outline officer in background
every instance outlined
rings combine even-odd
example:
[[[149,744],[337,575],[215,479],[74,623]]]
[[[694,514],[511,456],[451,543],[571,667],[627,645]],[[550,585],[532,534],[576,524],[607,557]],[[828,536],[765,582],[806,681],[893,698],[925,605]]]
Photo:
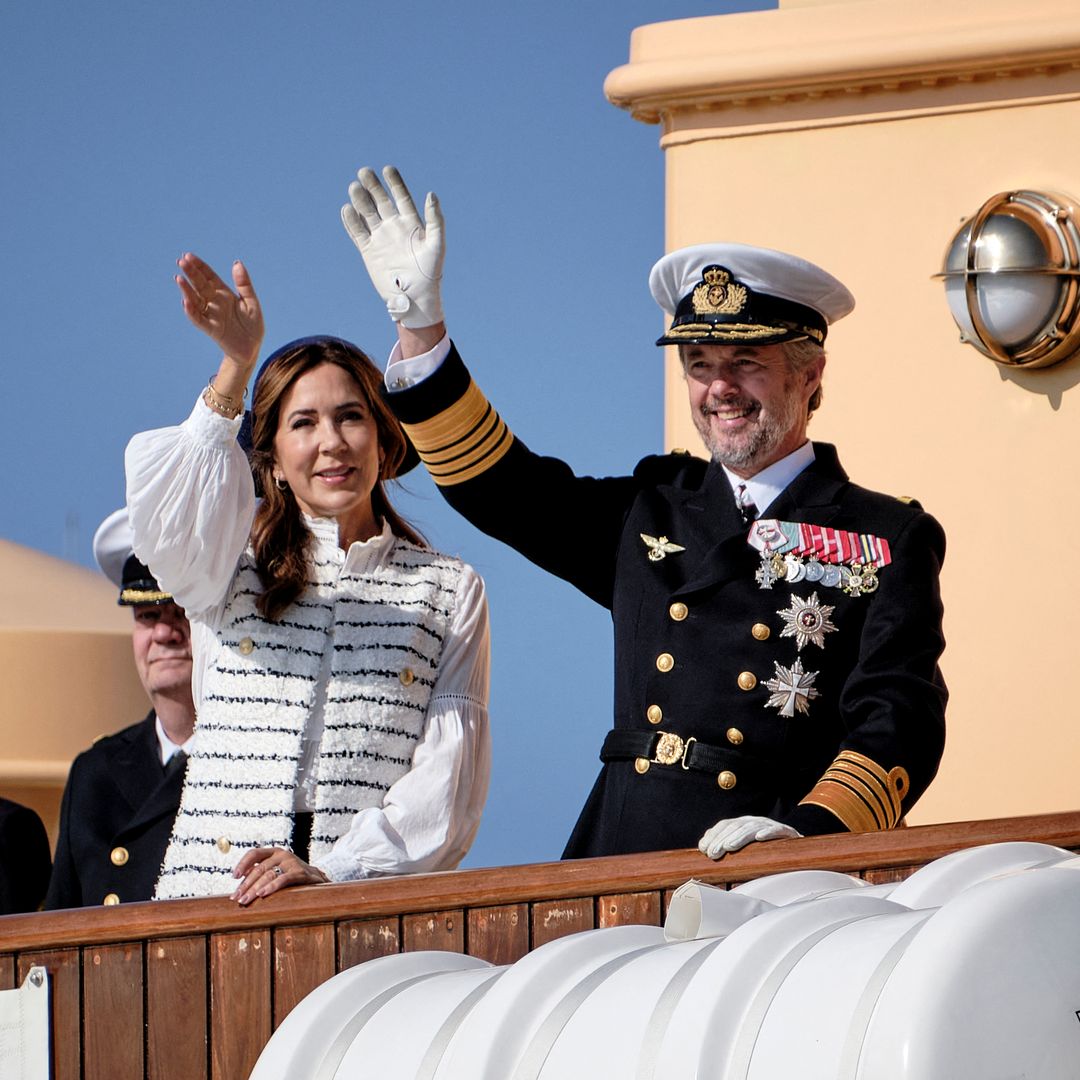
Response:
[[[0,915],[37,911],[44,898],[49,881],[51,861],[48,835],[40,817],[31,809],[6,798],[0,798]]]
[[[387,188],[366,168],[352,185],[342,219],[399,330],[387,377],[391,403],[445,498],[475,524],[612,610],[616,669],[614,726],[601,747],[602,769],[563,855],[567,858],[695,846],[715,859],[752,841],[895,827],[933,779],[943,750],[946,690],[937,665],[943,646],[939,575],[945,540],[939,524],[916,505],[851,484],[832,445],[807,441],[807,424],[820,400],[827,328],[855,306],[849,290],[822,269],[793,255],[739,244],[705,244],[672,252],[654,266],[649,287],[672,323],[657,345],[678,345],[694,421],[712,460],[676,454],[645,458],[628,477],[578,478],[564,462],[532,453],[511,431],[476,386],[446,334],[440,299],[444,228],[437,200],[429,194],[422,220],[396,170],[384,170]],[[554,523],[580,539],[573,546],[552,541]]]
[[[63,794],[58,842],[45,908],[54,909],[151,899],[180,800],[188,749],[193,735],[195,718],[191,687],[192,658],[190,628],[184,612],[158,585],[146,567],[131,552],[131,536],[126,510],[117,511],[104,521],[94,536],[94,555],[103,572],[120,587],[118,603],[133,609],[133,660],[153,707],[142,721],[101,739],[74,759]]]

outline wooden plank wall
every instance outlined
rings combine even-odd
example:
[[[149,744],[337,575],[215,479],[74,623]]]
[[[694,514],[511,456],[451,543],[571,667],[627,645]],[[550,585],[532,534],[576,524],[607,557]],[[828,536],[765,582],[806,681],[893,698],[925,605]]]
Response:
[[[673,889],[691,877],[725,886],[792,869],[836,869],[876,882],[901,880],[922,865],[952,851],[982,843],[1033,840],[1080,851],[1080,813],[904,829],[885,835],[848,835],[755,845],[716,864],[689,850],[293,889],[243,910],[223,899],[142,904],[0,918],[0,989],[19,985],[34,964],[46,966],[50,975],[54,1080],[245,1080],[275,1028],[304,996],[336,973],[369,959],[401,951],[436,949],[468,953],[496,964],[510,964],[533,948],[572,932],[625,924],[661,924]]]

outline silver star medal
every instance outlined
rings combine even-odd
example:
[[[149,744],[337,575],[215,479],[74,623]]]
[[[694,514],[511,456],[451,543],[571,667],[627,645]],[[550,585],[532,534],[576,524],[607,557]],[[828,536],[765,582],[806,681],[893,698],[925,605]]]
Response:
[[[828,619],[834,610],[834,606],[820,604],[816,591],[806,600],[793,594],[790,608],[777,611],[786,624],[781,632],[781,637],[795,637],[798,652],[802,650],[807,643],[812,643],[820,648],[824,648],[824,634],[839,629]]]
[[[655,537],[641,533],[641,538],[648,548],[648,559],[653,562],[662,560],[669,554],[673,554],[685,551],[684,547],[670,542],[666,536]]]
[[[781,716],[793,717],[796,710],[804,714],[809,713],[809,701],[821,695],[813,686],[819,672],[805,672],[801,664],[801,660],[797,659],[790,669],[775,661],[776,674],[774,678],[767,680],[765,685],[772,693],[765,706],[778,708]]]

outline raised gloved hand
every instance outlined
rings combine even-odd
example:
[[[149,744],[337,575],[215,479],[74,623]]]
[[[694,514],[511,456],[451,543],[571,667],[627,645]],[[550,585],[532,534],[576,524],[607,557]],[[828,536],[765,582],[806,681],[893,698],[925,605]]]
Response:
[[[442,215],[436,195],[427,193],[422,222],[410,193],[395,167],[388,166],[383,169],[386,189],[372,168],[361,168],[355,181],[349,187],[350,204],[343,207],[341,213],[343,224],[359,251],[374,285],[385,302],[392,318],[407,328],[419,329],[443,322],[440,287],[445,249]]]
[[[699,850],[713,860],[720,859],[725,853],[737,851],[751,842],[781,839],[800,838],[802,834],[789,826],[765,817],[748,815],[721,820],[705,832],[698,844]]]

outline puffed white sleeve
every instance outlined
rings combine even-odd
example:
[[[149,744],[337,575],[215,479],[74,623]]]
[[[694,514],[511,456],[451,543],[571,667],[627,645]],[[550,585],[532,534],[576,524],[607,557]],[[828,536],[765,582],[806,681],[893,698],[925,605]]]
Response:
[[[223,600],[239,559],[247,544],[255,511],[254,487],[246,455],[235,440],[241,421],[227,419],[207,407],[200,397],[189,417],[181,425],[136,434],[128,444],[125,455],[128,512],[133,532],[133,551],[192,618],[211,610]]]
[[[336,882],[395,874],[420,873],[454,869],[465,855],[475,837],[488,789],[491,756],[488,708],[490,661],[489,619],[483,581],[471,567],[465,567],[458,589],[455,608],[430,702],[425,729],[414,753],[412,768],[388,789],[381,807],[364,809],[354,817],[348,832],[315,864]]]

